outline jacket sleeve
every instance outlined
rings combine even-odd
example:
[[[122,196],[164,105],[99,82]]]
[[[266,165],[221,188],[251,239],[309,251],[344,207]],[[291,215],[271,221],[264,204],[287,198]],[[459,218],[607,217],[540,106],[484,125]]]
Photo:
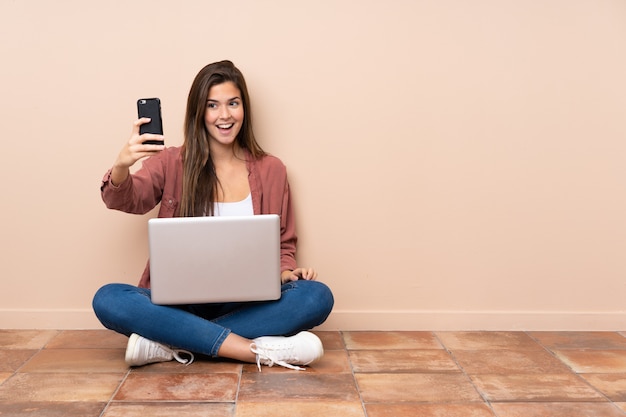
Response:
[[[144,214],[150,211],[161,201],[164,184],[166,165],[160,153],[143,161],[142,166],[137,172],[129,175],[125,181],[118,185],[113,185],[111,181],[111,170],[107,171],[101,183],[101,196],[105,204],[108,208],[122,211],[133,214]]]

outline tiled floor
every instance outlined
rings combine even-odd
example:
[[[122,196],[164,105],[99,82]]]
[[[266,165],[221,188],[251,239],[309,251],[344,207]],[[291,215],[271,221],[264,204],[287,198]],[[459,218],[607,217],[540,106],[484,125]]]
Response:
[[[66,331],[0,330],[0,416],[126,417],[141,416],[213,417],[217,416],[258,417],[304,416],[387,417],[417,416],[426,417],[453,417],[626,416],[626,332],[317,332],[324,342],[326,354],[321,361],[303,372],[264,367],[260,374],[254,365],[204,359],[187,366],[173,362],[128,369],[123,362],[126,338],[104,330]]]

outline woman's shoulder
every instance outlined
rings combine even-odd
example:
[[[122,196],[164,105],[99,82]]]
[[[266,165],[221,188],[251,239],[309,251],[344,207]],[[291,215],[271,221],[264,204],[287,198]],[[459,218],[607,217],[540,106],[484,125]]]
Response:
[[[287,175],[286,167],[279,158],[270,154],[266,154],[257,158],[250,158],[248,161],[248,167],[250,171],[261,178],[284,181]]]
[[[285,164],[277,157],[271,154],[264,154],[264,155],[252,161],[259,166],[267,169],[286,170]]]

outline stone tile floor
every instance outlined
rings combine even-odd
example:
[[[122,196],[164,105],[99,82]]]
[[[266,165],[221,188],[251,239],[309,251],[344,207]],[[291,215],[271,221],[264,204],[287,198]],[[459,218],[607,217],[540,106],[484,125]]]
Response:
[[[418,416],[425,417],[455,417],[626,416],[626,332],[315,332],[322,338],[326,351],[324,358],[303,372],[264,367],[261,373],[251,364],[202,359],[188,366],[170,362],[129,369],[124,362],[126,338],[106,330],[57,331],[53,330],[0,330],[0,416],[126,417],[141,416],[214,417],[218,416],[257,417],[305,416],[386,417]]]

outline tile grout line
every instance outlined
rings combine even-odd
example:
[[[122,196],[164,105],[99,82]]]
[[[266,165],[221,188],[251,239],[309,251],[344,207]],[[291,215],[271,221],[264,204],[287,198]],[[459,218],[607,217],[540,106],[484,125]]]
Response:
[[[128,367],[128,368],[119,384],[118,385],[107,402],[106,401],[105,406],[102,411],[99,417],[103,417],[109,408],[115,397],[119,392],[122,386],[125,382],[132,371],[132,367]]]
[[[63,331],[55,330],[55,334],[53,335],[44,343],[37,349],[25,349],[28,350],[33,350],[34,352],[30,357],[20,364],[11,374],[7,379],[0,383],[0,387],[12,380],[19,374],[21,369],[22,369],[40,353],[43,351],[50,342],[52,340],[59,335],[63,333]]]
[[[234,400],[234,405],[233,416],[237,416],[237,410],[239,406],[239,396],[242,382],[243,376],[244,365],[242,364],[239,368],[238,374],[238,378],[237,387]]]
[[[361,390],[358,383],[355,373],[353,364],[350,356],[350,352],[345,341],[344,335],[344,331],[339,331],[340,339],[343,345],[343,349],[347,356],[348,361],[350,368],[350,372],[358,394],[361,405],[364,415],[364,417],[368,416],[366,407],[365,402],[362,396]]]
[[[7,380],[12,378],[17,374],[19,373],[20,369],[24,368],[32,359],[46,349],[47,345],[55,338],[63,333],[63,331],[59,331],[57,330],[55,334],[48,339],[39,349],[32,349],[36,351],[12,373],[14,374],[9,378]]]
[[[529,331],[523,331],[528,337],[540,346],[555,359],[560,363],[566,367],[570,372],[574,376],[585,385],[604,398],[614,407],[626,414],[626,412],[624,412],[606,395],[601,391],[595,387],[577,372],[569,365],[558,357],[555,352],[556,348],[554,351],[546,346],[542,343],[536,338],[531,335]],[[582,350],[580,349],[560,349],[563,350]],[[614,333],[619,334],[619,331]]]
[[[497,417],[497,414],[493,408],[491,403],[476,386],[470,375],[466,371],[463,367],[458,361],[454,354],[445,344],[439,337],[436,331],[431,331],[432,334],[442,347],[450,356],[463,375],[465,375],[471,384],[473,388],[482,400],[485,405],[489,408],[493,415]]]

